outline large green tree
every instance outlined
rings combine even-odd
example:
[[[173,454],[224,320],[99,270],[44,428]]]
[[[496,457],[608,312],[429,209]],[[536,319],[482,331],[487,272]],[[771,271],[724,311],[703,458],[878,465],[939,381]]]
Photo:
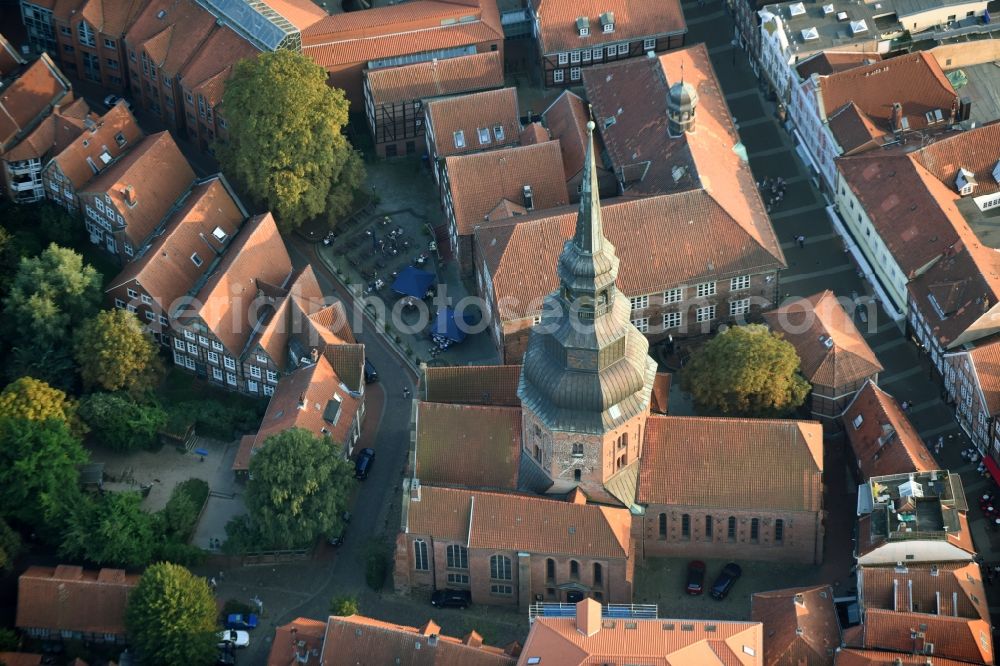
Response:
[[[0,517],[16,520],[52,536],[62,528],[71,510],[79,501],[78,476],[77,465],[87,462],[87,455],[77,438],[71,434],[64,422],[57,420],[33,421],[20,418],[0,417]]]
[[[319,438],[303,429],[291,429],[269,437],[251,460],[246,502],[250,512],[252,526],[264,546],[295,547],[310,544],[319,536],[337,533],[342,525],[342,517],[353,482],[352,467],[339,453],[340,447],[326,438]]]
[[[199,666],[213,664],[217,655],[217,610],[214,598],[205,579],[194,575],[185,567],[169,563],[157,563],[147,568],[129,599],[126,614],[126,626],[131,643],[137,650],[141,663],[145,666],[174,666],[180,664]]]
[[[235,178],[264,207],[272,211],[282,232],[294,229],[307,220],[324,214],[331,225],[348,210],[365,177],[362,160],[341,131],[348,121],[348,103],[342,90],[327,86],[327,72],[305,56],[290,50],[280,50],[241,61],[226,83],[223,106],[229,129],[229,142],[218,145],[217,152],[224,171]]]
[[[89,428],[92,439],[114,450],[126,452],[153,445],[159,432],[167,422],[167,413],[159,404],[151,402],[139,403],[126,393],[105,393],[101,392],[88,395],[81,399],[79,410],[80,417]]]
[[[141,495],[137,492],[106,493],[97,499],[83,501],[74,508],[59,551],[65,556],[85,558],[99,565],[138,567],[148,564],[153,554],[157,529],[157,518],[141,509]]]
[[[4,520],[0,519],[0,575],[9,572],[13,569],[14,561],[21,549],[21,542],[20,535],[7,524]]]
[[[761,325],[745,325],[731,328],[713,338],[694,354],[680,375],[681,387],[692,395],[698,413],[730,416],[773,417],[788,415],[802,405],[811,387],[799,372],[800,360],[793,346]]]
[[[109,391],[125,390],[134,392],[151,387],[155,383],[161,368],[154,343],[135,315],[123,309],[104,310],[85,321],[75,334],[74,343],[74,353],[85,388],[97,387]]]

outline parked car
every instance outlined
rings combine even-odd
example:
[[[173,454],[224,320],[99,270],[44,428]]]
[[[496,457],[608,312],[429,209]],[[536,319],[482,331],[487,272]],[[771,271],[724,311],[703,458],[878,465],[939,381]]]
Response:
[[[238,630],[226,630],[219,633],[219,647],[224,648],[227,644],[235,646],[237,648],[244,648],[249,646],[250,638],[248,631]]]
[[[686,593],[690,595],[702,595],[706,569],[705,563],[701,561],[691,561],[688,566],[688,570],[686,588]]]
[[[435,591],[432,595],[431,602],[433,606],[443,608],[447,607],[465,609],[471,604],[471,593],[467,590],[444,589]]]
[[[356,460],[355,469],[355,478],[362,480],[366,479],[371,469],[375,456],[375,450],[370,448],[366,448],[361,450]]]
[[[224,627],[229,630],[252,630],[256,628],[258,624],[258,618],[256,614],[229,614]]]
[[[713,584],[711,591],[712,598],[719,600],[723,600],[731,590],[735,583],[740,578],[742,571],[739,565],[731,562],[725,565]]]
[[[370,360],[366,358],[364,364],[364,378],[366,384],[371,383],[378,381],[378,374],[375,367]]]
[[[132,107],[130,102],[122,97],[118,95],[112,94],[108,94],[104,99],[104,105],[109,109],[113,107],[120,101],[124,101],[125,107],[131,111]]]
[[[335,547],[342,545],[344,541],[348,523],[350,523],[351,515],[349,511],[344,511],[341,516],[342,524],[338,532],[328,538],[328,543]]]

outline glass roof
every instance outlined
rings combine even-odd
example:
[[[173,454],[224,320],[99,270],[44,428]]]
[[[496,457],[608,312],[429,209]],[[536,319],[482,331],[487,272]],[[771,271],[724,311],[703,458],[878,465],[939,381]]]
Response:
[[[267,3],[260,0],[196,0],[214,15],[261,49],[273,51],[287,45],[288,38],[298,35],[298,31],[293,24],[271,8]]]

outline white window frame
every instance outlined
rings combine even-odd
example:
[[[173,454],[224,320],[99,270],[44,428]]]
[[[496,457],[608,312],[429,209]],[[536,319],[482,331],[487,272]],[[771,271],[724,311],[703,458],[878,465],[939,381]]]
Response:
[[[125,305],[124,301],[118,298],[114,298],[115,307],[117,308],[122,309],[126,306]]]
[[[715,319],[716,313],[716,305],[710,305],[697,308],[696,313],[696,321],[699,323],[709,322]]]
[[[480,145],[487,145],[491,143],[491,137],[489,128],[477,128],[477,133]]]
[[[260,354],[256,354],[256,358],[257,362],[261,363],[266,365],[268,362],[268,357],[264,355]]]
[[[561,69],[554,69],[553,72],[553,83],[560,83],[564,82],[565,78],[565,70]]]
[[[263,394],[268,397],[273,396],[274,392],[274,387],[266,384],[263,387]]]
[[[236,386],[237,382],[236,373],[226,373],[226,383],[232,386]]]
[[[189,357],[185,357],[184,362],[185,360],[185,367],[190,370],[196,370],[196,365],[194,359]]]
[[[570,81],[579,81],[582,76],[582,72],[581,67],[578,66],[570,68]]]
[[[150,296],[149,295],[144,293],[140,297],[141,303],[148,305],[152,304],[152,300]]]
[[[127,288],[127,294],[129,298],[134,299],[138,298],[139,296],[138,292],[131,288]]]
[[[559,53],[557,57],[557,61],[559,65],[564,65],[568,64],[569,60],[569,53]]]
[[[196,336],[194,332],[190,330],[186,329],[183,332],[185,338],[192,341],[196,340]]]
[[[683,321],[683,313],[678,311],[674,312],[667,312],[663,313],[663,318],[662,325],[664,330],[682,327]]]
[[[633,319],[631,322],[633,326],[637,329],[642,333],[648,332],[649,326],[649,320],[648,316],[643,318]]]
[[[591,49],[584,49],[581,54],[581,61],[586,63],[591,61],[592,57],[592,53]]]
[[[176,350],[184,352],[185,347],[184,341],[179,338],[174,338],[174,346]]]
[[[859,414],[853,419],[852,423],[855,430],[859,429],[862,424],[864,420],[863,414]]]
[[[684,298],[684,287],[677,287],[663,292],[663,304],[670,304],[683,302]]]
[[[222,370],[218,368],[212,368],[213,379],[220,382],[224,381],[224,376]]]
[[[453,137],[454,144],[456,148],[463,148],[466,146],[464,134],[464,130],[459,130],[454,132]]]
[[[707,282],[696,285],[696,295],[698,298],[716,295],[717,291],[716,287],[717,283],[713,281],[714,282]]]
[[[648,308],[649,304],[649,295],[642,295],[644,296],[631,297],[630,300],[631,310],[643,310]]]
[[[592,56],[594,61],[598,61],[603,59],[604,55],[604,47],[595,47],[592,51]]]
[[[629,46],[628,42],[623,44],[617,44],[617,53],[619,56],[623,55],[627,55],[629,52]]]
[[[145,318],[147,321],[154,322],[156,317],[154,313],[150,310],[145,310],[144,312]]]
[[[581,62],[581,55],[580,51],[574,51],[570,53],[570,63],[576,64]]]
[[[502,125],[498,124],[493,127],[493,134],[496,141],[501,142],[505,140],[505,131]]]
[[[223,363],[226,369],[231,370],[235,370],[236,366],[235,359],[227,355],[223,357]]]
[[[643,40],[643,47],[644,51],[655,50],[656,44],[656,38],[647,38]]]
[[[740,291],[750,289],[750,275],[743,275],[731,278],[730,285],[730,291]]]
[[[223,351],[223,346],[221,342],[216,340],[212,340],[211,345],[212,349],[216,351]]]
[[[247,385],[247,390],[252,393],[256,393],[259,391],[259,387],[258,382],[254,381],[248,380]]]
[[[266,370],[266,381],[270,383],[275,383],[278,381],[277,372],[272,370]]]
[[[219,363],[219,358],[218,353],[213,351],[207,352],[207,356],[209,363],[216,365],[220,364]]]
[[[200,335],[198,337],[198,341],[200,345],[207,347],[209,345],[209,341],[207,337]]]
[[[187,342],[187,353],[194,355],[198,355],[199,351],[197,346],[193,343]]]
[[[731,300],[729,310],[730,316],[738,316],[747,314],[750,310],[750,299],[748,298],[736,300],[732,301]]]
[[[612,33],[614,30],[614,24],[612,23],[605,23],[607,24],[603,24],[602,29],[603,33]]]
[[[249,367],[249,373],[252,378],[260,379],[262,375],[261,369],[259,366],[251,364]]]

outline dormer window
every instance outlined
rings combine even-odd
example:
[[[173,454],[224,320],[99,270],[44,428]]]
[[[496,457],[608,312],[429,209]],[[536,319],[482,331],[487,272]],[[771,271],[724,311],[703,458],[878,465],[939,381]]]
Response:
[[[464,133],[463,129],[458,131],[454,132],[454,144],[456,148],[461,148],[465,147],[465,142]]]
[[[495,139],[499,142],[504,141],[505,137],[504,129],[502,125],[494,125],[493,131]]]
[[[489,144],[491,140],[489,128],[478,128],[477,131],[480,145],[484,145]]]
[[[220,227],[216,227],[213,231],[212,234],[215,239],[220,242],[224,242],[228,236],[226,232]]]
[[[956,188],[960,195],[965,196],[972,194],[978,184],[973,173],[963,167],[960,167],[955,180]]]
[[[190,258],[196,267],[200,267],[204,262],[198,254],[199,253],[193,253]]]
[[[603,33],[610,33],[614,32],[614,12],[606,12],[600,15],[600,21],[602,28]]]
[[[589,36],[590,32],[589,21],[589,17],[579,17],[576,21],[576,26],[580,37],[584,37]]]

